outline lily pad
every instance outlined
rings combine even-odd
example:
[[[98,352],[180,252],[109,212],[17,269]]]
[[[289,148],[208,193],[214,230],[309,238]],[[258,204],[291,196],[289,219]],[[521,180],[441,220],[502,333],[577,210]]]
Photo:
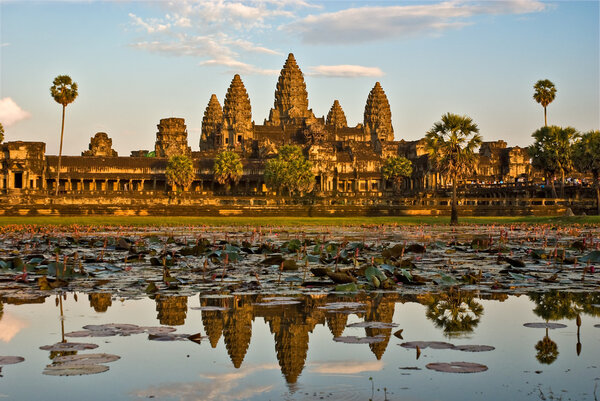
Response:
[[[567,325],[559,323],[547,322],[535,322],[531,323],[527,323],[523,324],[524,327],[533,328],[541,328],[554,329],[565,328],[568,326]]]
[[[402,347],[407,348],[414,349],[418,347],[421,349],[431,348],[434,349],[450,349],[455,348],[453,344],[445,342],[431,341],[413,341],[411,342],[407,342],[400,344]]]
[[[333,340],[339,342],[351,344],[370,344],[377,343],[381,342],[385,340],[385,336],[362,337],[352,336],[346,336],[342,337],[334,337]]]
[[[44,375],[57,376],[78,376],[83,375],[96,374],[104,372],[110,369],[108,366],[99,364],[84,365],[66,364],[59,364],[55,365],[47,365],[43,372]]]
[[[25,360],[23,357],[17,356],[0,356],[0,366],[6,365],[19,363],[24,361]]]
[[[359,309],[363,309],[365,306],[365,304],[360,302],[333,302],[335,303],[330,303],[323,306],[318,307],[318,309],[333,310],[339,310],[350,309],[354,310]]]
[[[39,347],[40,349],[48,351],[80,351],[94,349],[98,347],[98,345],[89,343],[60,342],[58,343]]]
[[[486,345],[455,345],[453,349],[460,351],[469,352],[486,352],[495,350],[495,347]]]
[[[215,306],[202,306],[198,307],[191,307],[190,309],[194,310],[209,311],[225,311],[229,309],[230,308],[225,307]]]
[[[380,322],[366,321],[362,321],[364,322],[359,322],[348,325],[345,327],[352,328],[364,328],[385,329],[390,329],[396,327],[398,327],[398,324],[392,323]]]
[[[97,353],[95,354],[82,354],[68,355],[58,356],[52,360],[55,364],[59,363],[63,365],[65,364],[82,365],[96,364],[107,363],[113,362],[120,359],[120,357],[116,355],[103,353]]]
[[[475,373],[487,371],[488,367],[484,365],[475,363],[467,362],[453,362],[449,363],[437,362],[435,363],[430,363],[426,365],[426,369],[434,370],[439,372],[454,373]]]

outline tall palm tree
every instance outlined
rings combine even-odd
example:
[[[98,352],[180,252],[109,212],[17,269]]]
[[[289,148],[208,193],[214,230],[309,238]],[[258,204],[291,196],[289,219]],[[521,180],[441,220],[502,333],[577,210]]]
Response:
[[[473,168],[477,159],[475,152],[482,142],[482,138],[479,134],[479,128],[470,117],[447,113],[441,117],[441,121],[435,123],[425,136],[425,146],[434,168],[441,173],[449,177],[452,181],[451,225],[458,224],[458,217],[456,193],[458,180]]]
[[[546,79],[537,81],[534,86],[534,90],[533,99],[542,105],[544,109],[544,116],[545,126],[547,126],[547,107],[555,98],[557,91],[554,84],[549,80]]]
[[[561,196],[564,196],[564,179],[565,173],[571,170],[573,165],[573,142],[579,135],[577,131],[571,127],[565,127],[551,126],[547,127],[542,127],[534,132],[532,136],[535,140],[534,144],[529,148],[529,152],[532,159],[532,166],[544,171],[546,176],[546,181],[550,180],[553,197],[557,198],[553,176],[557,173],[561,173]]]
[[[243,174],[243,165],[239,155],[232,151],[223,151],[216,155],[213,167],[213,171],[216,181],[221,184],[226,184],[227,193],[231,185],[238,183]]]
[[[597,131],[590,131],[582,135],[580,140],[574,144],[573,151],[573,158],[575,166],[581,173],[590,173],[593,175],[595,191],[596,191],[596,200],[597,214],[600,215],[600,131],[596,130]]]
[[[67,75],[59,75],[54,79],[53,84],[50,89],[51,95],[56,102],[62,105],[62,117],[61,132],[56,182],[56,190],[55,195],[58,195],[61,164],[65,116],[65,112],[66,106],[73,102],[78,95],[78,88],[77,83],[73,82],[71,78]]]

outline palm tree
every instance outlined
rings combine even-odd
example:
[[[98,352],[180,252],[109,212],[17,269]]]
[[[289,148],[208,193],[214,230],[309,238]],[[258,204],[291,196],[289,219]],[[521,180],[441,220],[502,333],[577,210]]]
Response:
[[[180,187],[185,190],[192,184],[195,174],[192,160],[188,157],[184,155],[174,155],[169,160],[165,172],[168,184]]]
[[[573,149],[573,142],[578,136],[577,131],[571,127],[565,127],[551,126],[549,127],[542,127],[534,132],[532,136],[535,140],[534,144],[529,148],[529,152],[532,159],[532,164],[534,167],[544,171],[546,176],[546,180],[550,180],[552,191],[552,196],[557,198],[553,177],[555,173],[561,173],[561,196],[564,196],[564,179],[565,173],[571,170],[573,166],[573,159],[572,155]]]
[[[484,312],[484,308],[475,298],[474,294],[453,289],[450,289],[448,292],[432,295],[426,301],[427,306],[426,317],[434,322],[435,326],[443,329],[445,335],[449,337],[457,337],[465,335],[472,332],[479,323],[480,319]]]
[[[228,190],[231,184],[236,184],[241,178],[243,174],[243,166],[239,155],[232,151],[222,151],[215,158],[213,169],[216,181],[221,184],[226,184]]]
[[[56,102],[62,105],[62,117],[61,132],[58,163],[57,169],[56,188],[55,195],[58,195],[61,163],[64,130],[65,112],[66,106],[73,102],[78,95],[78,88],[77,83],[73,82],[71,78],[67,75],[59,75],[54,79],[52,87],[50,89],[51,95]]]
[[[535,91],[533,95],[534,100],[542,105],[544,109],[544,116],[545,126],[547,126],[547,112],[546,108],[555,98],[557,91],[554,84],[550,80],[544,79],[546,80],[539,80],[534,86]]]
[[[2,124],[0,122],[0,143],[4,141],[4,129]]]
[[[451,225],[458,224],[458,217],[456,193],[457,189],[457,182],[462,176],[473,168],[477,160],[475,152],[482,142],[478,127],[470,117],[447,113],[441,117],[441,121],[435,123],[425,136],[425,148],[429,154],[433,168],[452,179],[452,186]]]
[[[597,131],[590,131],[582,135],[580,140],[573,145],[573,158],[576,169],[583,173],[592,173],[594,180],[594,185],[596,193],[596,198],[597,214],[600,215],[600,135],[600,131],[596,130]]]

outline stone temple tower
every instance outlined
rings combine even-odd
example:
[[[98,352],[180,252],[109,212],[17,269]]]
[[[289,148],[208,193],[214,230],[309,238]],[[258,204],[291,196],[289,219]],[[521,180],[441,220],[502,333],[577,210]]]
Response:
[[[290,53],[281,71],[276,88],[275,95],[274,108],[270,110],[269,120],[265,122],[265,125],[277,126],[291,124],[300,124],[305,118],[314,118],[313,111],[308,109],[308,96],[303,75],[295,60],[294,55]]]
[[[334,102],[327,116],[326,125],[332,126],[336,128],[343,128],[347,127],[347,122],[345,114],[338,100],[334,100]]]
[[[369,94],[366,104],[364,114],[364,129],[366,134],[371,136],[371,140],[377,139],[380,141],[394,141],[394,134],[391,119],[391,109],[386,95],[378,81],[375,85]]]
[[[202,128],[200,142],[200,150],[211,150],[224,146],[224,140],[220,133],[223,120],[223,112],[220,104],[215,94],[212,94],[209,102],[204,114],[202,122]]]
[[[176,155],[180,155],[191,156],[191,149],[188,145],[187,131],[184,118],[167,118],[165,119],[161,119],[159,124],[157,125],[158,131],[156,135],[155,150],[156,157],[170,157]]]
[[[223,123],[221,131],[224,142],[224,146],[231,148],[239,148],[243,149],[245,145],[249,146],[253,136],[253,127],[250,100],[244,85],[239,75],[236,73],[227,91],[224,102],[223,109]]]

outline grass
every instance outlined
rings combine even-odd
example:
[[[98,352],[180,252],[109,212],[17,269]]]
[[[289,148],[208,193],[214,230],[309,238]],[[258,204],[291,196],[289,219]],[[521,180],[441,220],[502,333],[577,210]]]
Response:
[[[390,217],[225,217],[141,216],[0,216],[0,226],[11,225],[52,225],[56,226],[75,225],[86,225],[97,226],[101,225],[120,226],[233,226],[314,226],[318,225],[329,226],[345,226],[393,224],[404,225],[442,225],[449,224],[449,217],[414,216]],[[500,217],[463,217],[458,219],[461,224],[549,224],[561,225],[584,224],[600,225],[600,216],[551,217],[547,216],[524,216],[518,217],[502,216]]]

